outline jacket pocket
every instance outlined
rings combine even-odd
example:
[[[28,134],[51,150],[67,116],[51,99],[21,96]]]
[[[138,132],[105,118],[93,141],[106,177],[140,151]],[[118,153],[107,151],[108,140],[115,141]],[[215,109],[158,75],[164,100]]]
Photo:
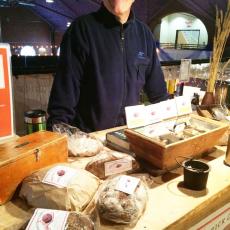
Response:
[[[138,58],[135,60],[135,64],[137,72],[137,79],[138,81],[145,82],[145,79],[146,71],[150,63],[150,59],[146,57],[144,58]]]

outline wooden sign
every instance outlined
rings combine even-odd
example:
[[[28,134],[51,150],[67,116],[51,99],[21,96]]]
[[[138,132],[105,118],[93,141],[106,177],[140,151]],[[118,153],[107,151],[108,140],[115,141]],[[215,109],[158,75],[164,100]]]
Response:
[[[228,203],[208,216],[200,222],[195,225],[188,230],[225,230],[230,229],[230,203]]]
[[[13,110],[12,94],[11,73],[11,59],[10,48],[9,44],[1,43],[0,44],[0,140],[7,137],[10,137],[14,135],[14,129]]]

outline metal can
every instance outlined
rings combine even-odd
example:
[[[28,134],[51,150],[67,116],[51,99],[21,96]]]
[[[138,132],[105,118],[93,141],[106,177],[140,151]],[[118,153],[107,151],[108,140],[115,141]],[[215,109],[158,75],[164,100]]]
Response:
[[[24,113],[24,119],[26,127],[26,130],[27,134],[30,134],[37,131],[46,130],[46,112],[42,110],[31,110]]]

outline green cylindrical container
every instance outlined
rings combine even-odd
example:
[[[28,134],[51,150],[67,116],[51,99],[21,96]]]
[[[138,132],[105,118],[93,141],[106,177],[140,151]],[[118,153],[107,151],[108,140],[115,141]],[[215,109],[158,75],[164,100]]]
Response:
[[[26,128],[27,135],[37,131],[46,130],[46,112],[42,110],[31,110],[26,112],[25,111],[24,117]]]

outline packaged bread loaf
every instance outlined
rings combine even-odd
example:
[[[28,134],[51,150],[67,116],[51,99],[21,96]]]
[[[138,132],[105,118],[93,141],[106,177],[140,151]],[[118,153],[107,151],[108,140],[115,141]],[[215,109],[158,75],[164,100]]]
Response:
[[[132,156],[125,153],[109,150],[103,150],[96,156],[86,165],[85,169],[95,175],[101,179],[105,179],[108,176],[126,172],[129,173],[133,172],[139,169],[139,165],[137,161]]]
[[[68,164],[58,164],[50,167],[45,168],[34,173],[28,177],[24,179],[19,195],[26,200],[29,205],[38,208],[46,208],[64,210],[75,211],[81,211],[85,208],[92,198],[97,190],[100,182],[98,178],[86,170],[73,168]]]
[[[135,224],[143,213],[145,209],[147,201],[147,190],[145,185],[140,179],[129,176],[124,175],[120,175],[108,180],[100,191],[97,202],[97,209],[101,218],[112,222],[133,225]]]
[[[101,141],[96,138],[92,135],[85,133],[81,131],[77,128],[64,123],[59,123],[61,124],[56,124],[53,126],[53,130],[60,133],[68,135],[67,136],[68,146],[69,156],[85,157],[89,156],[93,156],[100,152],[104,147]]]
[[[84,157],[93,156],[99,153],[104,147],[102,143],[99,140],[88,134],[79,136],[75,134],[70,137],[68,137],[68,145],[69,155],[71,156]]]
[[[96,226],[92,220],[87,216],[76,212],[72,212],[56,210],[48,209],[36,209],[32,217],[26,227],[22,228],[23,229],[29,230],[40,229],[49,229],[68,230],[96,230]]]

